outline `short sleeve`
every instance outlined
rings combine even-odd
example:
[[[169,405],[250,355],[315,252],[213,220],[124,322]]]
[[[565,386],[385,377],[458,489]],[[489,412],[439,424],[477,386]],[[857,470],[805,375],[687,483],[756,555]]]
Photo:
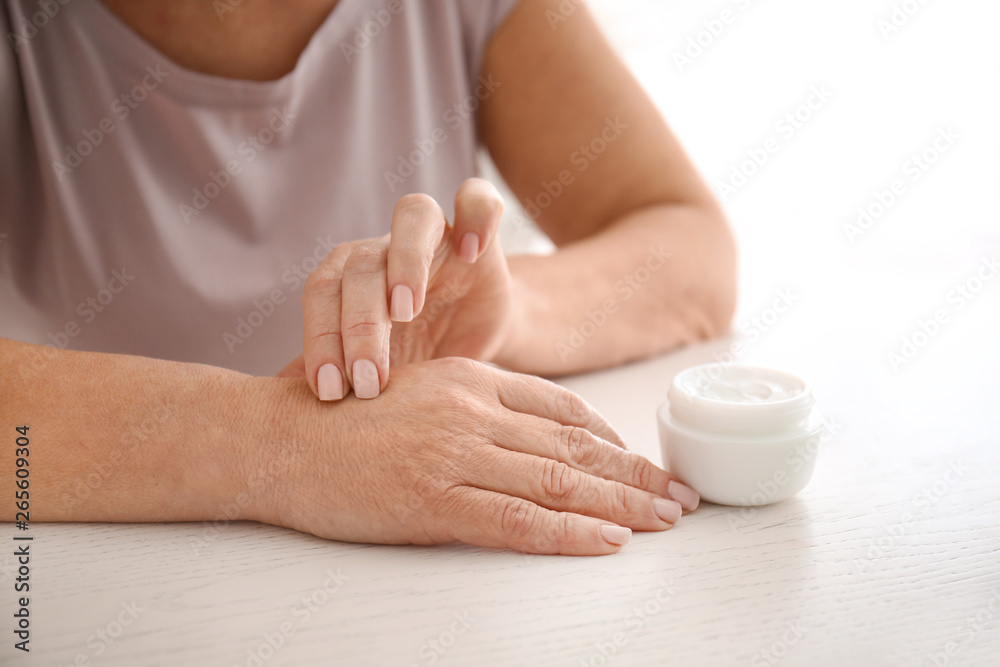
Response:
[[[4,208],[0,213],[0,233],[9,233],[10,229],[4,229],[12,218],[12,212],[20,209],[29,193],[24,193],[22,182],[25,170],[31,167],[33,158],[30,129],[20,67],[20,53],[28,43],[24,23],[18,24],[13,17],[10,4],[0,0],[0,30],[6,43],[0,46],[0,155],[8,159],[0,159],[0,204]],[[20,156],[20,159],[9,159],[9,156]],[[0,244],[0,256],[4,250]],[[3,263],[0,259],[0,271]]]
[[[466,38],[467,60],[470,65],[470,72],[473,82],[480,76],[485,53],[495,32],[505,21],[511,12],[521,0],[456,0],[459,4]]]

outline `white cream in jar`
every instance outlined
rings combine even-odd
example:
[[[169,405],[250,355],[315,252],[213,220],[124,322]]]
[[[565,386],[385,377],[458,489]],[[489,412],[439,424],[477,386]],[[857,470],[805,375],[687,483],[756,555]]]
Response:
[[[823,429],[822,420],[814,408],[815,397],[811,388],[800,378],[785,372],[756,366],[709,364],[685,370],[676,376],[668,392],[668,400],[657,412],[664,465],[700,493],[703,499],[719,504],[745,506],[765,505],[785,499],[799,492],[811,478]]]

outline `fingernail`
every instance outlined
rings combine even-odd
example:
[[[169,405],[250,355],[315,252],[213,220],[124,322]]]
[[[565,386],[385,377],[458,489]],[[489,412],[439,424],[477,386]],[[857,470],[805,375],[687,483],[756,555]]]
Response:
[[[410,287],[401,284],[395,286],[392,291],[390,308],[391,312],[391,320],[398,322],[411,322],[414,316],[414,297],[413,292]]]
[[[343,380],[340,370],[333,363],[328,363],[321,366],[318,372],[317,379],[317,385],[319,397],[321,401],[334,401],[342,399],[344,395]]]
[[[698,507],[700,500],[699,494],[691,488],[685,485],[675,481],[671,481],[668,485],[667,491],[669,496],[679,503],[687,511],[693,511]]]
[[[480,239],[477,233],[465,233],[461,241],[459,252],[459,257],[462,261],[470,264],[475,262],[478,256]]]
[[[353,376],[353,384],[355,396],[361,399],[369,399],[377,397],[380,391],[380,386],[377,368],[373,362],[368,360],[359,360],[354,363],[352,368]]]
[[[603,539],[610,544],[617,546],[622,546],[627,544],[630,540],[632,532],[629,528],[612,525],[602,525],[600,528],[600,533]]]
[[[678,503],[673,501],[660,498],[654,498],[652,502],[654,511],[661,520],[674,525],[680,518],[682,513],[682,506]]]

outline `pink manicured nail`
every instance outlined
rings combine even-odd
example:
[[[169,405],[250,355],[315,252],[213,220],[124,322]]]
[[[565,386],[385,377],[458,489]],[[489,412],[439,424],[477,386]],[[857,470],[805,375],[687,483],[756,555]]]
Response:
[[[392,291],[390,308],[392,320],[398,322],[411,322],[414,316],[414,297],[413,292],[410,287],[401,284],[395,286]]]
[[[669,500],[658,498],[654,498],[652,502],[655,513],[661,520],[674,525],[680,518],[682,514],[682,507],[679,503]]]
[[[459,253],[459,257],[462,261],[470,264],[475,262],[478,256],[480,239],[477,233],[465,233],[461,241]]]
[[[669,496],[679,503],[687,511],[693,511],[698,507],[700,500],[699,494],[691,488],[676,481],[671,481],[668,485],[667,491]]]
[[[617,546],[625,546],[630,540],[632,532],[629,528],[611,525],[601,525],[599,531],[603,539],[610,544]]]
[[[334,401],[342,399],[344,395],[343,377],[339,369],[334,364],[328,363],[320,367],[317,377],[317,385],[319,397],[321,401]]]
[[[364,399],[369,399],[377,397],[380,392],[380,383],[377,369],[374,363],[368,360],[359,360],[354,363],[352,368],[354,392],[357,398]]]

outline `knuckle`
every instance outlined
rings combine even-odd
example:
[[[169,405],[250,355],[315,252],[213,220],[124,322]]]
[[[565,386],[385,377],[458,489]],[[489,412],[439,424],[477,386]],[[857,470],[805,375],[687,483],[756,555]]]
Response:
[[[561,440],[565,453],[566,460],[577,465],[587,468],[598,462],[599,452],[590,433],[582,427],[564,426],[561,430]]]
[[[549,459],[544,462],[542,482],[543,489],[547,496],[554,500],[564,500],[573,494],[579,484],[577,472],[562,462]]]
[[[394,270],[400,270],[408,275],[412,274],[412,277],[422,281],[429,271],[433,261],[433,252],[423,252],[422,249],[414,247],[404,247],[402,248],[393,248],[390,252],[390,260],[393,266]]]
[[[435,199],[429,195],[422,193],[412,193],[403,196],[398,200],[395,208],[397,212],[401,212],[415,208],[431,208],[437,211],[442,211],[441,207]]]
[[[571,391],[564,389],[557,394],[556,401],[556,413],[566,420],[578,423],[584,423],[590,414],[590,407],[581,397]]]
[[[303,290],[303,297],[304,301],[308,297],[319,295],[330,297],[338,297],[342,292],[342,281],[339,276],[335,276],[328,274],[321,270],[315,270],[307,278]]]
[[[425,481],[420,488],[420,492],[425,499],[432,507],[434,512],[440,512],[448,516],[455,516],[461,513],[462,509],[468,507],[473,501],[473,489],[458,483],[451,470],[447,470],[428,475],[429,479]]]
[[[307,339],[310,344],[316,346],[328,346],[321,349],[329,349],[330,352],[339,357],[342,345],[343,337],[342,333],[338,331],[323,331],[312,335]],[[309,349],[315,350],[317,348],[313,347]]]
[[[426,253],[422,252],[420,248],[410,245],[405,246],[393,247],[389,251],[393,262],[397,262],[406,267],[418,267],[424,265]]]
[[[478,369],[480,365],[470,358],[462,357],[447,357],[436,360],[435,363],[445,369],[454,373],[465,374],[474,372]]]
[[[345,262],[343,271],[345,275],[354,275],[376,272],[384,268],[386,249],[384,244],[370,243],[365,243],[355,248]]]
[[[530,542],[531,550],[539,553],[560,553],[562,544],[566,543],[570,530],[569,515],[561,512],[553,514],[552,519],[537,527]]]
[[[342,329],[345,336],[358,337],[368,337],[381,335],[385,329],[384,323],[376,312],[358,312],[345,316]]]
[[[321,267],[332,269],[336,269],[338,267],[342,267],[347,258],[349,257],[358,242],[342,243],[336,246],[329,252],[321,263]]]
[[[631,469],[630,482],[632,486],[643,489],[648,488],[653,472],[653,464],[646,458],[636,454],[630,454],[631,460],[630,465]]]
[[[446,357],[432,361],[441,380],[448,383],[444,392],[446,401],[457,403],[467,409],[477,405],[480,411],[497,402],[497,382],[495,376],[491,375],[492,368],[472,359],[461,357]]]
[[[614,508],[625,515],[630,516],[635,513],[636,507],[629,489],[626,485],[618,483],[613,483],[613,493]]]
[[[468,416],[479,412],[479,407],[478,403],[472,395],[463,389],[453,387],[449,387],[440,392],[440,395],[436,397],[435,403],[436,409],[440,410],[443,414]]]
[[[512,498],[504,502],[500,515],[500,527],[503,534],[517,543],[527,543],[532,533],[537,518],[538,508],[524,499]]]

